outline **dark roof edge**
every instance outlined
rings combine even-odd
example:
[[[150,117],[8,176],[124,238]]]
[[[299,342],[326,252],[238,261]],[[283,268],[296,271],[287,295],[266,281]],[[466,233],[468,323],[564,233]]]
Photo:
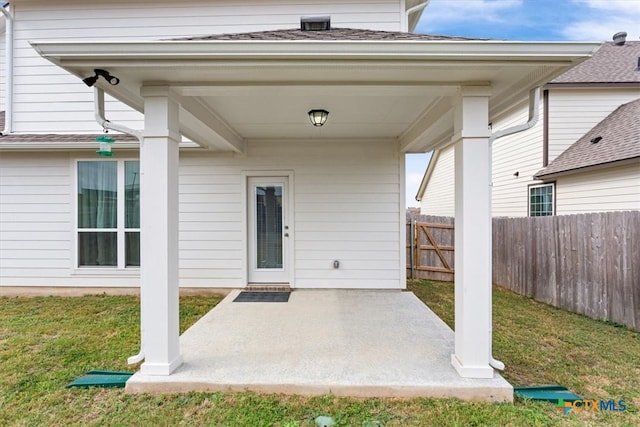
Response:
[[[545,174],[543,169],[534,175],[534,179],[538,179],[544,181],[549,181],[559,177],[581,173],[594,171],[596,170],[628,165],[637,163],[640,164],[640,156],[635,156],[633,157],[627,158],[599,164],[581,167]]]
[[[544,88],[547,89],[554,88],[552,89],[565,88],[579,88],[586,87],[590,88],[599,87],[608,88],[606,87],[625,88],[631,88],[640,87],[640,81],[638,82],[568,82],[556,83],[550,82],[544,85]]]

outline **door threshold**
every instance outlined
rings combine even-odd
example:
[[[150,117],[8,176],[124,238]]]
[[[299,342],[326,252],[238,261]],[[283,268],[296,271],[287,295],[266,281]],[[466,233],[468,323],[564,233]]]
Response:
[[[250,292],[291,292],[291,288],[289,284],[282,283],[284,284],[248,284],[244,290]]]

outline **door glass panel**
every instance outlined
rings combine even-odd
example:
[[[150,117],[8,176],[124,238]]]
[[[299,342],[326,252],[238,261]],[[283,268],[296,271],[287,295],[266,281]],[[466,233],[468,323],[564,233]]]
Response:
[[[279,185],[271,186],[257,186],[255,187],[256,241],[256,268],[261,269],[283,269],[283,219],[282,215],[283,211],[282,203],[283,186]]]

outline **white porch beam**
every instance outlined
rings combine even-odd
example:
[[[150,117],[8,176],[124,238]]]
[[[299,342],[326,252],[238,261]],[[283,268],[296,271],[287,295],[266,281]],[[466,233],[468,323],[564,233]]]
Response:
[[[201,123],[202,123],[210,135],[207,139],[200,138],[199,142],[205,146],[212,145],[213,141],[218,143],[215,145],[222,145],[238,153],[244,153],[245,149],[245,141],[216,113],[197,98],[189,97],[181,97],[180,102],[183,109]]]
[[[452,365],[462,377],[477,378],[493,378],[493,370],[490,365],[491,337],[491,226],[490,196],[491,192],[489,129],[488,129],[490,87],[463,87],[456,106],[455,119],[455,248],[455,348],[452,357]]]
[[[141,294],[141,332],[145,361],[141,367],[141,373],[151,375],[168,375],[183,363],[179,350],[178,203],[178,176],[179,142],[181,138],[179,131],[179,105],[168,87],[146,87],[140,92],[143,98],[145,114],[143,140],[140,147],[141,179],[141,261],[140,272]]]
[[[405,153],[410,152],[420,145],[424,145],[425,141],[435,141],[439,142],[445,139],[446,135],[450,135],[453,106],[450,97],[440,97],[434,101],[416,121],[399,139],[399,148],[400,152]],[[420,150],[424,152],[429,150]]]

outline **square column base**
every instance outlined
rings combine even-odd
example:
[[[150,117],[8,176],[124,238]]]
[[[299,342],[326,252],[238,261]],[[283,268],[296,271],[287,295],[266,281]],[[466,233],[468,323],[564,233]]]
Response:
[[[490,379],[494,378],[494,372],[493,368],[489,365],[484,366],[480,365],[476,366],[464,366],[459,360],[455,354],[451,354],[451,363],[460,376],[464,378],[475,378]]]
[[[181,355],[177,357],[169,363],[152,363],[144,362],[140,367],[140,373],[146,375],[165,376],[169,375],[182,365],[183,359]]]

